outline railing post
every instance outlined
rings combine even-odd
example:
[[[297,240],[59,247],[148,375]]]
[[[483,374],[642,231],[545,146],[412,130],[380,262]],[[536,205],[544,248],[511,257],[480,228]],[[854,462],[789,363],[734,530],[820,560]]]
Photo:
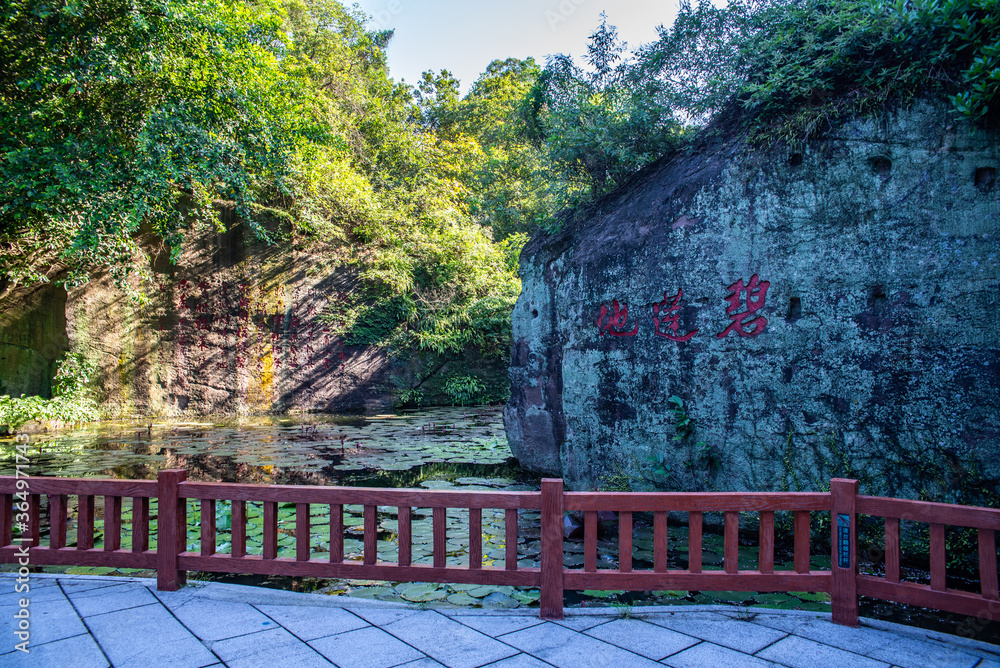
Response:
[[[563,619],[563,571],[564,567],[563,548],[563,516],[564,504],[562,479],[542,479],[541,484],[541,587],[540,616],[544,619]]]
[[[178,556],[186,548],[186,512],[182,512],[182,504],[186,504],[186,500],[180,498],[178,485],[186,480],[186,470],[161,470],[158,475],[157,549],[157,589],[161,591],[175,591],[186,583],[186,572],[178,568]]]
[[[856,499],[858,488],[858,481],[849,479],[831,479],[832,544],[832,621],[838,624],[856,627],[858,623],[857,571],[857,546]]]

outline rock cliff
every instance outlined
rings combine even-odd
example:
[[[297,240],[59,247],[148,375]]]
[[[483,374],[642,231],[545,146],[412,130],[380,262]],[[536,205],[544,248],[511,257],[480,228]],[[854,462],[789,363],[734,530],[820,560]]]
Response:
[[[151,238],[142,241],[149,257],[136,256],[135,263],[146,263],[152,281],[144,286],[146,302],[132,301],[104,275],[68,291],[53,284],[15,292],[0,303],[0,394],[49,396],[54,361],[67,349],[82,354],[98,367],[93,389],[104,413],[111,416],[206,414],[238,414],[291,411],[382,412],[392,409],[403,390],[422,389],[427,404],[449,401],[440,391],[449,375],[460,373],[503,383],[504,362],[418,353],[392,358],[382,345],[353,345],[338,333],[338,323],[329,317],[357,286],[358,278],[333,247],[267,246],[244,238],[243,228],[229,210],[224,212],[226,233],[209,226],[189,231],[176,264],[170,263],[168,251]]]
[[[822,489],[832,475],[860,477],[864,491],[962,499],[995,493],[1000,475],[1000,225],[1000,137],[960,122],[945,108],[924,102],[874,118],[853,120],[802,146],[753,150],[736,137],[704,139],[699,148],[654,165],[625,190],[607,198],[556,234],[535,236],[521,255],[523,290],[513,315],[512,395],[504,416],[510,444],[523,466],[566,478],[571,488],[590,488],[625,479],[636,489]]]

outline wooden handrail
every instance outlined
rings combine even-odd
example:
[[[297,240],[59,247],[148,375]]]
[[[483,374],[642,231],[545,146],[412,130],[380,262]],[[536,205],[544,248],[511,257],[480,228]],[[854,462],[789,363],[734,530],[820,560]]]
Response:
[[[0,477],[0,563],[15,562],[27,543],[32,565],[52,564],[157,569],[158,589],[172,590],[184,585],[187,570],[278,575],[526,586],[541,588],[540,614],[544,618],[561,619],[565,589],[814,591],[830,593],[835,623],[857,625],[859,594],[972,615],[1000,612],[995,531],[1000,528],[1000,510],[857,495],[857,481],[832,479],[830,492],[681,493],[564,492],[561,479],[544,479],[538,492],[459,491],[186,482],[184,470],[160,471],[157,481]],[[947,588],[945,525],[977,528],[981,591],[976,594]],[[930,585],[900,581],[900,520],[930,524]],[[861,514],[885,518],[885,577],[858,574],[857,528]],[[518,566],[518,512],[540,510],[540,567]],[[483,508],[503,510],[504,567],[483,564],[482,512]],[[702,569],[703,513],[723,513],[723,569]],[[794,570],[774,571],[775,512],[792,512],[794,531]],[[618,567],[598,569],[598,512],[618,512]],[[811,568],[811,513],[831,513],[831,566],[829,570]],[[584,514],[584,567],[564,567],[563,517],[566,511]],[[448,508],[468,509],[468,553],[468,564],[449,564],[447,517]],[[633,530],[635,513],[653,514],[653,570],[633,568]],[[757,514],[759,530],[759,556],[756,569],[740,569],[738,547],[741,513]],[[432,509],[431,564],[413,564],[412,508]],[[686,569],[668,568],[670,513],[687,513],[688,553]],[[344,559],[344,505],[363,506],[363,548],[360,560]],[[398,544],[396,562],[387,562],[378,552],[379,511],[385,507],[396,508]],[[295,504],[294,558],[278,557],[278,504]],[[324,559],[313,558],[312,505],[329,507],[329,551]],[[218,501],[231,502],[230,552],[217,553],[215,520]],[[247,502],[261,504],[261,554],[247,554]],[[200,504],[201,520],[199,550],[187,551],[187,512],[189,503]],[[66,547],[69,497],[77,497],[77,541],[74,547]],[[95,549],[95,497],[103,497],[104,545]],[[157,503],[157,549],[150,550],[150,504]],[[123,499],[129,499],[131,539],[123,548]],[[41,543],[42,496],[48,499],[48,542]],[[15,525],[28,528],[19,538],[12,537]]]

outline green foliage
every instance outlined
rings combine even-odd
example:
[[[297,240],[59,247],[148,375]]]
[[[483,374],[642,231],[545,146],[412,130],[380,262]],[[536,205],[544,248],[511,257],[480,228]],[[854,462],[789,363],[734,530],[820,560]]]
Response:
[[[133,236],[147,224],[177,253],[183,223],[193,219],[217,224],[211,201],[234,200],[243,219],[262,237],[267,233],[255,223],[254,203],[281,188],[294,147],[318,131],[311,114],[311,93],[284,69],[282,57],[287,41],[281,30],[282,12],[277,4],[232,2],[228,0],[80,0],[69,4],[47,0],[16,0],[4,4],[0,17],[0,121],[0,239],[0,275],[13,285],[47,277],[57,259],[71,266],[70,282],[81,282],[94,269],[109,268],[120,282],[134,269],[132,257],[139,252]]]
[[[474,376],[469,376],[453,375],[446,380],[443,388],[444,392],[452,401],[452,405],[461,406],[470,406],[482,403],[482,397],[486,389],[486,386],[481,379]]]
[[[0,396],[0,427],[5,427],[8,432],[15,432],[25,424],[32,421],[46,422],[53,421],[73,424],[93,421],[99,418],[96,402],[91,398],[87,385],[96,366],[78,354],[66,353],[60,361],[53,381],[54,395],[50,400],[41,397],[20,395],[20,397]]]
[[[660,40],[639,50],[636,71],[640,79],[666,81],[666,97],[691,118],[705,122],[733,103],[744,112],[745,128],[755,139],[795,141],[813,136],[844,116],[872,112],[889,100],[905,102],[922,93],[951,96],[957,111],[977,121],[995,120],[1000,89],[1000,49],[995,38],[1000,30],[1000,17],[995,0],[763,0],[734,0],[721,9],[704,0],[695,5],[685,1],[672,28],[660,30]]]
[[[722,466],[721,455],[716,447],[701,441],[695,441],[696,427],[694,419],[688,415],[682,398],[673,394],[668,400],[668,410],[674,420],[674,435],[672,439],[677,448],[684,450],[682,465],[683,471],[675,471],[672,464],[678,457],[677,453],[666,450],[654,453],[648,459],[653,464],[652,481],[659,486],[669,482],[678,487],[698,491],[703,490]]]
[[[543,139],[547,156],[555,168],[560,181],[562,200],[569,203],[583,195],[600,195],[618,187],[643,166],[678,147],[682,127],[673,116],[662,84],[658,79],[637,77],[636,63],[625,57],[625,44],[620,41],[615,28],[602,19],[602,23],[591,36],[586,61],[588,69],[582,69],[567,55],[551,57],[535,91],[535,122]]]

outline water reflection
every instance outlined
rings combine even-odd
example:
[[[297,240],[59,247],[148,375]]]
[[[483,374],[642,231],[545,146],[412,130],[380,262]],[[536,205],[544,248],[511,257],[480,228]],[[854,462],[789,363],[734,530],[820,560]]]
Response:
[[[432,475],[445,475],[449,466],[456,467],[454,477],[500,475],[521,480],[524,476],[511,457],[500,419],[500,409],[442,408],[371,417],[341,416],[256,417],[240,420],[229,418],[199,421],[110,422],[99,423],[80,430],[32,437],[29,474],[45,476],[153,479],[161,469],[182,468],[188,471],[188,480],[279,484],[406,486]],[[0,441],[0,475],[14,473],[13,440]]]

